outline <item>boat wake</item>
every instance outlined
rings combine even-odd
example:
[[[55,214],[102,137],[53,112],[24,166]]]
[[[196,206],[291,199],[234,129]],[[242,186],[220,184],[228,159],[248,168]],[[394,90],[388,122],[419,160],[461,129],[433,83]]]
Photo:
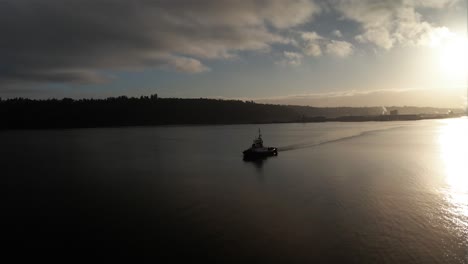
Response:
[[[371,134],[378,132],[391,130],[396,129],[403,127],[404,126],[397,126],[399,127],[394,127],[371,130],[363,131],[357,133],[339,136],[335,138],[319,139],[313,142],[306,142],[297,144],[293,144],[280,147],[276,148],[279,149],[277,150],[283,152],[297,150],[306,148],[310,148],[314,147],[331,143],[334,143],[351,139]]]

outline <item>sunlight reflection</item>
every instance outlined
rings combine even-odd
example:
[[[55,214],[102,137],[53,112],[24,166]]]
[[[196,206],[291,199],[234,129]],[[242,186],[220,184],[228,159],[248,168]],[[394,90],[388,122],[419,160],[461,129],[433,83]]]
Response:
[[[464,118],[462,119],[443,120],[444,124],[440,131],[439,140],[441,152],[441,157],[445,166],[446,182],[448,187],[445,193],[446,197],[453,206],[452,212],[468,220],[468,137],[468,119]],[[463,225],[468,229],[468,223],[463,223]]]

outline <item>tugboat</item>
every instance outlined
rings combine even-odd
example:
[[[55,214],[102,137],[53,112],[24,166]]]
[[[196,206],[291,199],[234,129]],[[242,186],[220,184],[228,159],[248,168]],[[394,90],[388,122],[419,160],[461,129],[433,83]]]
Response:
[[[276,147],[264,147],[261,132],[259,128],[259,133],[258,138],[254,139],[253,142],[252,146],[248,149],[244,151],[243,150],[244,159],[253,159],[266,157],[271,156],[276,156],[278,155],[278,151]]]

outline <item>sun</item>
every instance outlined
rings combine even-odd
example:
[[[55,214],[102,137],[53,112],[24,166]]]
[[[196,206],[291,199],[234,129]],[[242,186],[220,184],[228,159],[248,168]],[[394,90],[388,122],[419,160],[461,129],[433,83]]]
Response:
[[[441,71],[445,77],[451,80],[461,80],[466,78],[468,69],[468,42],[467,38],[463,37],[457,35],[449,39],[440,45],[438,49],[439,60],[439,64]]]

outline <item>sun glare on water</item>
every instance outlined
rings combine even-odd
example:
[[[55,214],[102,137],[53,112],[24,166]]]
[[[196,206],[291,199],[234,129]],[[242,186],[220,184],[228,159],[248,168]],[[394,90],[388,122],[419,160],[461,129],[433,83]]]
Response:
[[[468,158],[468,119],[464,118],[465,119],[457,119],[445,120],[443,125],[440,131],[439,138],[441,158],[445,169],[445,176],[447,187],[444,192],[447,199],[452,205],[452,209],[457,216],[461,217],[460,222],[464,230],[468,235]]]
[[[447,177],[447,181],[453,188],[468,192],[468,119],[450,119],[443,122],[447,124],[441,128],[439,140],[440,140],[441,152],[442,158],[445,165]]]

